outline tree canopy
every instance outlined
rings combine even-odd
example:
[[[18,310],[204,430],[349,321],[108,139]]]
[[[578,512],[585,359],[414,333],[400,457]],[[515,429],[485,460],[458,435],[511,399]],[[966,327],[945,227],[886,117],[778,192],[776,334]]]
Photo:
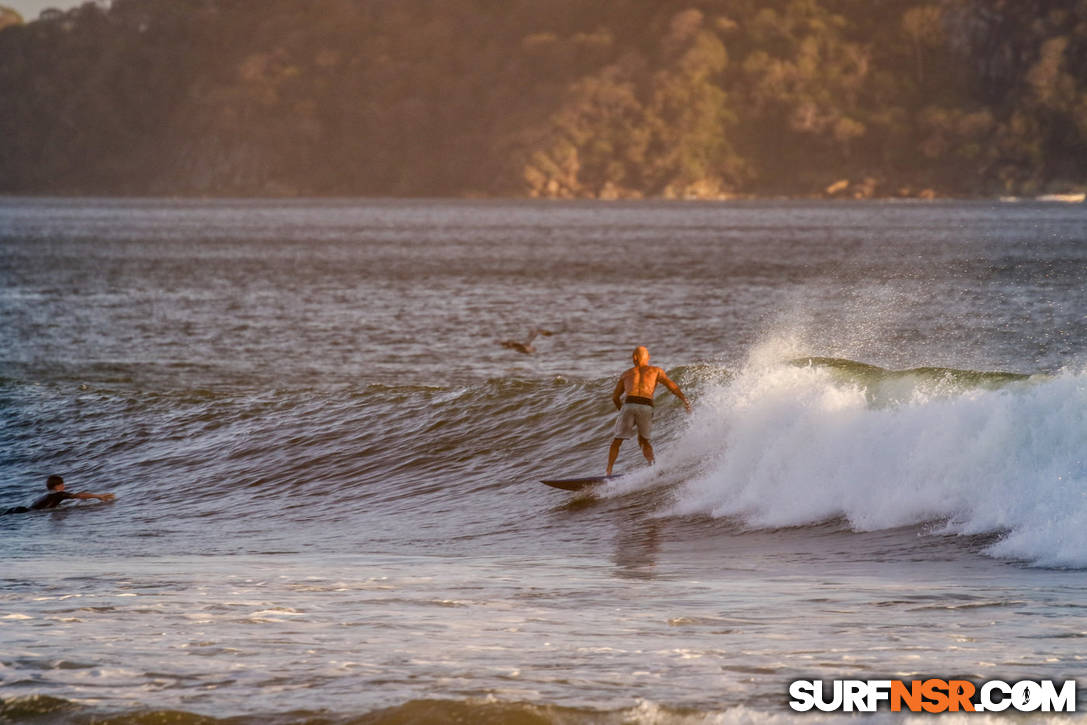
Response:
[[[15,10],[6,6],[0,5],[0,29],[14,25],[20,25],[24,22],[22,16]]]
[[[1087,0],[581,0],[117,0],[87,3],[68,12],[50,11],[28,24],[0,12],[0,193],[259,195],[474,195],[605,198],[844,194],[849,196],[1025,194],[1087,188]]]

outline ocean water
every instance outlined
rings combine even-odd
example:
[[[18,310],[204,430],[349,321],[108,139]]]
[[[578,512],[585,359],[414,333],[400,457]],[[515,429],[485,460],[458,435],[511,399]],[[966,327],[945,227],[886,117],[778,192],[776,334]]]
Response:
[[[0,517],[0,722],[35,723],[384,723],[437,722],[612,723],[792,722],[787,684],[796,679],[1075,679],[1087,686],[1087,213],[1085,205],[958,203],[567,203],[400,201],[221,201],[0,199],[0,508],[29,504],[55,472],[73,489],[116,493],[117,500]],[[663,389],[657,396],[654,468],[627,442],[616,467],[627,475],[585,494],[553,490],[537,479],[603,473],[614,414],[610,390],[640,343],[694,401],[690,415]],[[502,347],[543,327],[531,356]]]

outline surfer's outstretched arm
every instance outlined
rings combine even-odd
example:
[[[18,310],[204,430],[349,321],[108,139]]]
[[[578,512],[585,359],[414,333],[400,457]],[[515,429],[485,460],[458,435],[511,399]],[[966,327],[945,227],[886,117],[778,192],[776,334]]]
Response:
[[[100,501],[107,502],[114,500],[115,495],[111,493],[102,494],[98,494],[87,492],[80,492],[71,494],[76,498],[81,499],[96,499]]]
[[[691,413],[691,406],[688,400],[677,384],[670,380],[662,369],[658,379],[670,392],[682,401],[687,412]]]

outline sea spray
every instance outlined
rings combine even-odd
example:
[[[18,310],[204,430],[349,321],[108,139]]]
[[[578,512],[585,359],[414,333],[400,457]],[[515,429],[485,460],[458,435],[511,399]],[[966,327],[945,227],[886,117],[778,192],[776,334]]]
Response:
[[[706,386],[695,418],[676,444],[672,462],[701,463],[689,481],[678,489],[671,513],[735,517],[751,528],[801,526],[843,517],[858,532],[936,522],[942,532],[965,534],[992,533],[1001,536],[987,551],[994,556],[1019,559],[1043,566],[1087,567],[1087,373],[1067,371],[1048,378],[921,369],[899,373],[842,361],[772,362],[760,357],[727,382]]]

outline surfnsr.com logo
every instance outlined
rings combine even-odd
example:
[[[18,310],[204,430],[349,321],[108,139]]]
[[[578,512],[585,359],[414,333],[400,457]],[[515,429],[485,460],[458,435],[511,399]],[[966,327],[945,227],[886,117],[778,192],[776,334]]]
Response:
[[[998,680],[990,680],[979,685],[967,680],[926,679],[906,681],[896,680],[834,680],[825,687],[822,680],[796,680],[789,686],[790,706],[794,711],[805,712],[814,709],[826,712],[875,712],[885,704],[893,711],[940,713],[945,712],[1001,712],[1009,709],[1021,712],[1076,712],[1076,680],[1065,681],[1059,686],[1051,680],[1032,681],[1028,680],[1011,683]]]

